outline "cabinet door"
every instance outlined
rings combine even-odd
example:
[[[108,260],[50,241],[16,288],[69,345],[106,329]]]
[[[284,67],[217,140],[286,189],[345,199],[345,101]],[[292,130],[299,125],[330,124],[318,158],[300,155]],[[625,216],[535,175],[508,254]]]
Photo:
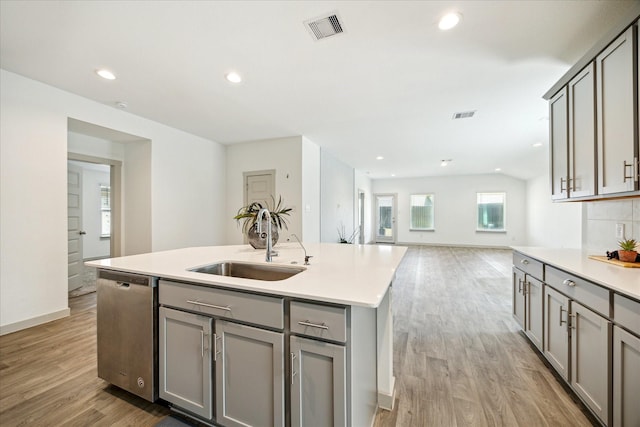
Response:
[[[552,199],[564,199],[568,197],[568,116],[567,90],[565,87],[549,101],[550,133],[550,179]]]
[[[640,395],[640,338],[635,336],[616,326],[615,325],[613,335],[613,423],[614,427],[640,426],[640,406],[637,399]]]
[[[604,194],[632,191],[638,189],[637,175],[635,163],[637,159],[637,141],[635,134],[638,130],[635,125],[636,111],[634,88],[634,74],[635,26],[631,27],[609,46],[596,58],[597,75],[597,119],[598,171],[599,193]]]
[[[610,386],[610,366],[611,359],[610,355],[611,341],[611,322],[572,300],[571,305],[571,385],[576,392],[591,409],[606,425],[610,425],[610,410],[609,406]]]
[[[293,336],[290,338],[291,362],[291,423],[292,427],[309,426],[319,427],[328,426],[340,427],[347,425],[346,418],[346,354],[345,347],[314,340]]]
[[[595,160],[596,156],[595,99],[595,65],[591,63],[568,83],[569,96],[569,197],[579,197],[596,195],[596,167]]]
[[[224,321],[216,320],[216,333],[214,337],[214,346],[216,370],[216,422],[227,427],[236,426],[285,426],[284,409],[284,334]]]
[[[512,314],[514,318],[524,330],[525,314],[525,294],[524,296],[525,288],[525,274],[517,268],[513,267],[512,270]]]
[[[525,326],[524,330],[526,334],[537,348],[542,352],[543,346],[543,303],[544,299],[543,292],[543,283],[540,281],[527,275],[525,283],[526,292],[525,301]]]
[[[163,307],[159,308],[159,380],[160,386],[159,397],[208,420],[212,418],[212,388],[210,343],[212,319]]]
[[[556,370],[565,380],[568,379],[569,353],[568,319],[569,313],[569,299],[548,286],[544,286],[544,336],[545,338],[543,342],[544,354],[547,359]]]

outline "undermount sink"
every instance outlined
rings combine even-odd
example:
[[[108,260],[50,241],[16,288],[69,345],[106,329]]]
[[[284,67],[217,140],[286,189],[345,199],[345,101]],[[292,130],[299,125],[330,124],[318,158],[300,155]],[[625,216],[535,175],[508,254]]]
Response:
[[[225,261],[192,268],[188,271],[208,274],[231,277],[268,281],[278,281],[286,279],[306,270],[302,267],[279,265],[270,265],[228,261]]]

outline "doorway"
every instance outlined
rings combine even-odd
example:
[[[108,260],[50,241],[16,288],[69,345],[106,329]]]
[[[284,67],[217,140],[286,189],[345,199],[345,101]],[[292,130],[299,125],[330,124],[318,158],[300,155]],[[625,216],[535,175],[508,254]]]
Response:
[[[358,233],[359,231],[358,242],[360,244],[365,244],[365,237],[364,233],[365,225],[365,192],[359,189],[358,192]]]
[[[375,200],[375,241],[378,243],[396,243],[396,194],[377,194],[374,196]]]
[[[264,207],[268,204],[272,204],[275,192],[275,170],[267,170],[263,171],[243,172],[244,200],[244,207],[254,202],[258,202]]]

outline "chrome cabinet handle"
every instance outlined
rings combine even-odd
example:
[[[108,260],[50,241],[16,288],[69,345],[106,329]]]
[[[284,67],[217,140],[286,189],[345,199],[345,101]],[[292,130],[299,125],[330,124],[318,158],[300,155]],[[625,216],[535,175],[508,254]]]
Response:
[[[187,300],[187,303],[191,303],[192,304],[211,308],[218,309],[226,311],[231,311],[231,307],[229,306],[221,306],[212,304],[204,303],[199,301]]]
[[[522,293],[522,279],[518,278],[518,292],[521,293]]]
[[[577,314],[570,314],[569,312],[568,318],[569,322],[568,325],[568,329],[576,329],[575,322],[576,324]]]
[[[576,285],[576,283],[570,279],[565,279],[562,284],[570,287],[575,287]]]
[[[217,339],[218,340],[222,338],[222,337],[216,334],[213,334],[213,355],[214,361],[217,361],[217,357],[220,353],[221,355],[221,351],[218,351]]]
[[[318,324],[310,322],[307,320],[303,321],[299,321],[298,324],[300,325],[318,328],[321,329],[328,330],[329,328],[328,326],[323,323],[322,324]]]
[[[566,319],[564,322],[562,319],[562,314],[563,312],[567,312],[567,310],[564,310],[562,305],[560,306],[559,307],[559,326],[562,326],[563,323],[567,323]]]
[[[204,331],[202,330],[200,331],[201,335],[201,357],[204,358]]]
[[[520,259],[520,263],[524,265],[528,265],[529,263],[530,262],[526,259],[522,259],[521,261]]]
[[[628,179],[635,180],[634,174],[635,164],[635,157],[633,162],[628,164],[626,160],[623,161],[623,183],[625,183]],[[631,171],[631,176],[627,176],[627,168],[632,168]]]
[[[294,385],[294,378],[297,373],[294,368],[294,362],[296,358],[296,356],[292,351],[290,354],[290,362],[291,368],[290,366],[291,374],[291,385]]]
[[[560,191],[563,192],[567,191],[567,188],[563,186],[566,182],[566,179],[561,177],[560,180]]]

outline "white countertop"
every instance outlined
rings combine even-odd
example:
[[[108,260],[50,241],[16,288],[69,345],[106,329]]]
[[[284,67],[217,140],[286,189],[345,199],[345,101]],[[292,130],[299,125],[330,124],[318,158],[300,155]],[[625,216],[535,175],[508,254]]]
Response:
[[[538,247],[528,247],[514,246],[512,249],[538,260],[579,276],[624,295],[640,300],[640,268],[627,268],[587,258],[590,255],[604,255],[592,253],[578,249],[557,249]]]
[[[397,268],[406,252],[406,247],[387,245],[359,245],[322,243],[305,245],[308,255],[313,255],[308,266],[303,266],[304,252],[297,243],[278,243],[274,248],[280,255],[273,258],[273,264],[288,265],[295,261],[306,270],[285,280],[277,281],[264,281],[221,276],[192,272],[187,269],[221,261],[239,261],[265,264],[265,250],[256,250],[248,245],[197,247],[91,261],[85,265],[104,269],[115,270],[208,285],[218,285],[223,287],[355,306],[378,307],[394,277]]]

